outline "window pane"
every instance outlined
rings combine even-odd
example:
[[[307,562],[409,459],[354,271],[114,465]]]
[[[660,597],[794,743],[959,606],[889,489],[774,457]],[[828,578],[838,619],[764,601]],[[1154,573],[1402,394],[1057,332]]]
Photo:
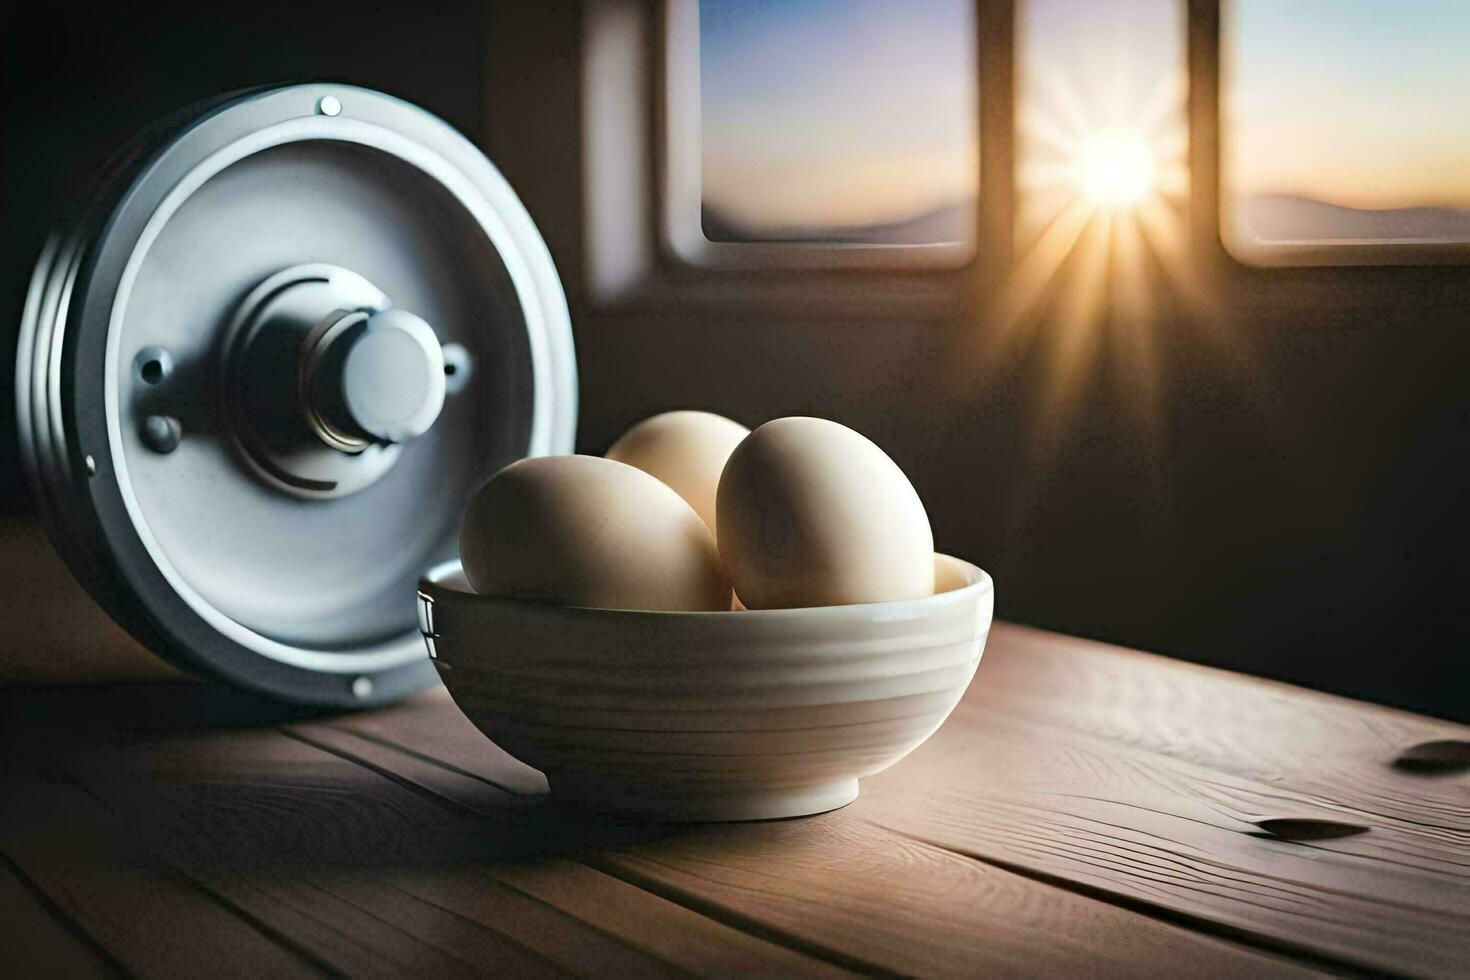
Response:
[[[1023,254],[1045,238],[1049,251],[1077,243],[1088,228],[1106,224],[1112,234],[1138,238],[1154,252],[1175,248],[1180,237],[1189,185],[1187,167],[1186,74],[1182,4],[1177,0],[1027,0],[1019,8],[1017,91],[1017,244]]]
[[[1470,5],[1462,0],[1292,0],[1234,0],[1223,34],[1226,231],[1247,247],[1255,243],[1470,242]]]
[[[962,242],[972,239],[978,172],[974,0],[700,0],[699,9],[702,146],[702,224],[707,239],[719,242],[784,241],[902,244]]]

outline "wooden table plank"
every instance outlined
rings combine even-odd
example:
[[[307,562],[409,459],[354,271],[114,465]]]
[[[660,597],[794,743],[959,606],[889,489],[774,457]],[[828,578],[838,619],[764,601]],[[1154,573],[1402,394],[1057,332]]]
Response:
[[[848,975],[845,971],[827,962],[758,938],[576,861],[552,859],[538,862],[503,862],[476,864],[478,870],[619,937],[699,975],[773,975],[818,977]]]
[[[1068,731],[1102,739],[1112,752],[1148,757],[1157,769],[1173,758],[1187,765],[1173,768],[1189,794],[1212,797],[1212,807],[1243,822],[1317,819],[1370,830],[1331,842],[1330,849],[1463,881],[1470,875],[1470,766],[1402,767],[1395,762],[1416,745],[1470,746],[1469,727],[1170,660],[1017,627],[1000,627],[979,676],[956,718],[1007,718],[1059,742]]]
[[[1036,976],[1041,975],[1133,976],[1187,970],[1201,976],[1272,976],[1305,973],[1301,964],[1221,941],[887,831],[865,817],[866,805],[861,799],[843,812],[767,826],[742,825],[705,829],[688,836],[621,848],[602,858],[602,866],[641,885],[753,926],[859,958],[864,968],[903,974]]]
[[[1121,976],[1166,962],[1190,963],[1192,969],[1217,974],[1289,972],[1296,967],[1271,955],[1263,955],[919,843],[874,826],[861,815],[862,804],[809,820],[668,830],[664,839],[599,847],[578,859],[681,904],[857,970],[953,974],[981,970],[1011,973],[1062,971]],[[380,741],[373,754],[347,740],[335,743],[346,753],[364,752],[375,766],[391,767],[408,780],[433,785],[432,792],[457,799],[468,809],[487,813],[499,804],[504,762],[492,753],[475,760],[473,747],[484,739],[456,712],[443,711],[432,724],[424,717],[404,734],[412,743],[396,756],[387,750],[393,713],[379,715]],[[434,749],[457,755],[456,767],[479,766],[478,779],[438,779],[420,767]],[[320,739],[323,728],[343,727],[343,720],[307,727]]]
[[[1355,968],[1446,974],[1470,959],[1470,883],[1452,876],[1352,853],[1357,838],[1300,842],[1266,839],[1218,796],[1200,791],[1215,775],[1207,769],[1160,765],[1156,759],[1087,738],[1039,738],[1034,730],[1013,722],[957,717],[902,767],[870,781],[864,789],[875,821],[896,832],[980,859],[1056,879],[1196,922],[1224,935],[1255,937],[1275,948]]]
[[[865,795],[892,803],[878,819],[886,829],[1129,903],[1186,919],[1199,927],[1344,967],[1440,971],[1470,952],[1456,937],[1470,936],[1469,850],[1455,824],[1455,803],[1466,791],[1462,778],[1430,780],[1397,772],[1389,765],[1402,743],[1459,737],[1462,727],[1233,675],[1012,627],[999,627],[971,693],[947,725],[911,759],[866,783]],[[1311,747],[1319,739],[1340,761],[1368,758],[1392,791],[1365,805],[1360,760],[1335,783],[1311,777]],[[1294,841],[1268,839],[1272,820],[1327,820],[1371,830],[1332,840]],[[1067,849],[1069,836],[1097,834],[1112,864],[1071,855],[1066,861],[1025,840],[1038,827],[1049,827]],[[446,714],[439,729],[422,729],[412,736],[469,755],[476,737]],[[1158,863],[1198,862],[1214,877],[1186,883],[1155,881]],[[950,810],[990,822],[984,844],[939,824]],[[1281,754],[1291,761],[1272,772],[1266,727],[1283,730]],[[1130,712],[1101,709],[1109,700],[1144,704],[1141,723],[1125,724]],[[1152,715],[1175,737],[1149,736]],[[950,808],[927,804],[951,791],[957,795]],[[1171,719],[1166,706],[1186,705],[1185,719]],[[1425,797],[1429,813],[1411,819]]]
[[[148,828],[146,844],[170,872],[180,874],[223,906],[258,922],[327,967],[351,975],[411,971],[460,973],[443,963],[446,956],[483,971],[525,976],[566,973],[648,977],[737,970],[759,974],[830,974],[831,965],[734,929],[566,859],[474,860],[561,847],[567,838],[526,819],[526,803],[482,782],[474,782],[511,806],[474,812],[384,776],[382,768],[347,760],[320,725],[301,725],[289,733],[270,729],[153,733],[116,739],[99,732],[56,763],[135,825]],[[388,751],[374,743],[339,731],[335,735],[367,750]],[[569,880],[562,867],[579,872]]]
[[[1444,889],[1453,894],[1470,885],[1470,836],[1443,825],[1442,817],[1429,810],[1417,821],[1389,814],[1367,812],[1361,807],[1344,801],[1347,790],[1330,797],[1322,790],[1308,792],[1297,789],[1289,777],[1257,779],[1183,760],[1173,755],[1105,740],[1075,730],[1051,728],[1032,719],[1022,719],[1005,712],[990,712],[977,705],[966,705],[951,718],[956,733],[975,741],[1005,743],[1024,736],[1033,748],[1044,739],[1049,750],[1106,756],[1108,761],[1136,775],[1129,785],[1098,791],[1136,806],[1165,806],[1192,819],[1262,839],[1291,840],[1340,855],[1355,855],[1378,866],[1373,870],[1386,876],[1374,891],[1403,877],[1431,892]],[[958,764],[970,746],[949,736],[940,745],[958,754],[956,759],[941,762],[930,752],[919,757],[944,770]]]
[[[46,975],[85,978],[122,976],[122,969],[60,915],[52,911],[8,858],[0,857],[0,952],[0,962],[14,976],[37,976]]]
[[[772,973],[823,976],[845,972],[824,961],[757,938],[577,862],[557,857],[524,861],[487,861],[470,864],[477,872],[679,966],[700,973]],[[481,739],[456,711],[446,710],[447,696],[430,695],[399,710],[416,720],[402,729],[402,736],[426,749],[437,746],[461,763],[440,763],[422,751],[391,744],[393,712],[374,715],[374,739],[361,738],[361,716],[351,716],[324,723],[291,725],[291,734],[401,780],[425,793],[496,820],[513,813],[518,819],[560,822],[539,806],[539,800],[509,795],[501,785],[513,781],[518,763],[494,749],[488,766],[473,757]],[[574,839],[581,822],[574,819],[561,834]],[[480,765],[481,775],[471,775],[464,765]],[[649,832],[640,825],[631,832],[643,837]],[[597,827],[598,836],[608,838],[608,827]],[[457,736],[446,740],[446,728]]]
[[[439,771],[455,771],[485,780],[493,773],[496,784],[509,792],[526,795],[540,794],[547,791],[546,778],[538,771],[520,762],[491,742],[483,738],[443,740],[440,736],[447,726],[460,732],[474,731],[445,688],[439,687],[423,693],[387,710],[346,715],[332,719],[332,726],[362,738],[380,741],[401,752],[406,747],[418,752]]]
[[[666,978],[686,975],[679,969],[562,911],[519,892],[467,866],[432,869],[396,870],[382,878],[396,889],[424,903],[506,935],[568,975]]]
[[[1470,847],[1470,779],[1470,751],[1459,765],[1412,772],[1394,764],[1407,752],[1430,741],[1470,747],[1470,727],[1166,658],[1008,624],[996,624],[966,705],[987,711],[1008,713],[1027,721],[1067,728],[1279,786],[1318,804],[1369,819],[1449,832],[1442,837],[1459,849]]]
[[[513,967],[540,976],[559,976],[533,957],[506,956],[503,943],[497,944],[493,957],[468,957],[452,955],[443,946],[402,929],[406,915],[382,916],[374,906],[345,899],[313,874],[235,874],[216,868],[195,865],[176,869],[225,904],[305,948],[334,971],[347,976],[384,977],[400,976],[405,972],[430,972],[439,976],[464,976],[479,969],[505,969]],[[461,948],[476,948],[463,937],[457,937]]]
[[[1470,777],[1449,746],[1470,743],[1464,727],[1017,627],[997,626],[971,692],[946,725],[910,758],[866,783],[857,804],[819,818],[741,825],[663,828],[573,813],[540,800],[545,780],[479,736],[441,691],[371,714],[308,719],[199,686],[0,695],[0,794],[27,802],[0,810],[0,851],[14,861],[0,898],[91,967],[162,975],[203,968],[194,934],[149,930],[153,921],[200,923],[200,935],[237,952],[230,968],[246,972],[607,974],[868,972],[1136,974],[1145,970],[1224,974],[1359,970],[1450,974],[1470,958]],[[1446,754],[1438,765],[1395,766],[1405,751],[1432,741]]]
[[[262,925],[239,915],[187,881],[141,857],[130,828],[121,825],[91,796],[70,783],[23,778],[11,772],[2,779],[7,806],[0,808],[0,832],[7,857],[63,915],[127,973],[152,976],[285,977],[322,975],[327,965]]]
[[[151,830],[148,843],[172,867],[244,913],[262,920],[313,956],[348,975],[377,972],[438,972],[445,956],[435,941],[442,933],[442,915],[403,915],[406,904],[418,904],[478,928],[473,959],[478,968],[521,977],[597,972],[623,976],[667,976],[667,965],[627,944],[460,866],[466,859],[540,846],[540,831],[513,820],[494,824],[408,789],[370,769],[272,728],[218,733],[179,733],[136,739],[124,747],[95,746],[68,770],[93,792]],[[339,901],[318,900],[307,915],[298,914],[303,889],[322,891]],[[428,936],[403,936],[400,931],[407,925],[433,926]],[[364,913],[393,925],[360,931]]]

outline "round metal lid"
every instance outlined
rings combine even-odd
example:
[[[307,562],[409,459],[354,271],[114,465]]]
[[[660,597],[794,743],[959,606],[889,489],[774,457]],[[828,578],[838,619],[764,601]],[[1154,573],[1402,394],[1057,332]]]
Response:
[[[114,616],[152,648],[181,665],[295,702],[348,705],[384,702],[436,681],[416,628],[415,585],[425,569],[455,555],[458,518],[470,492],[493,470],[519,456],[571,451],[575,421],[575,368],[566,302],[546,246],[508,184],[475,147],[437,118],[398,99],[350,86],[314,84],[237,93],[145,131],[108,167],[76,221],[48,243],[32,282],[21,333],[17,380],[23,457],[44,523],[75,573]]]

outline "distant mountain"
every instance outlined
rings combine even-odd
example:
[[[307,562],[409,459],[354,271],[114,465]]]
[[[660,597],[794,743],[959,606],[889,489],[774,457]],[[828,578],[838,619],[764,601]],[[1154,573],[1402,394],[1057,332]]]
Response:
[[[1361,209],[1342,206],[1302,196],[1286,194],[1257,194],[1245,197],[1240,203],[1237,219],[1239,229],[1248,237],[1265,242],[1321,242],[1334,241],[1457,242],[1470,241],[1470,208],[1420,207],[1389,209]]]
[[[819,242],[826,243],[907,245],[964,242],[974,237],[975,206],[972,200],[948,204],[900,221],[867,224],[821,225],[769,228],[743,223],[715,205],[705,201],[702,208],[702,226],[706,237],[713,242]]]

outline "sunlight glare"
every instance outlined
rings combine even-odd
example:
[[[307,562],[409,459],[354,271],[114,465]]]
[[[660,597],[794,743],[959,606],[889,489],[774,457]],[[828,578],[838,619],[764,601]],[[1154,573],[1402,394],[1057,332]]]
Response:
[[[1114,131],[1096,134],[1085,139],[1078,150],[1076,164],[1076,180],[1079,191],[1097,207],[1114,209],[1130,207],[1140,202],[1155,189],[1156,174],[1152,151],[1142,135],[1135,133]]]
[[[1041,461],[1060,452],[1103,369],[1123,383],[1116,390],[1150,439],[1163,431],[1162,326],[1202,313],[1208,298],[1191,262],[1188,223],[1190,183],[1183,7],[1177,0],[1120,0],[1104,5],[1075,0],[1017,0],[1022,19],[1016,118],[1017,135],[1014,266],[1001,281],[987,310],[998,327],[986,333],[987,356],[998,361],[1034,350],[1045,364],[1032,447]]]

